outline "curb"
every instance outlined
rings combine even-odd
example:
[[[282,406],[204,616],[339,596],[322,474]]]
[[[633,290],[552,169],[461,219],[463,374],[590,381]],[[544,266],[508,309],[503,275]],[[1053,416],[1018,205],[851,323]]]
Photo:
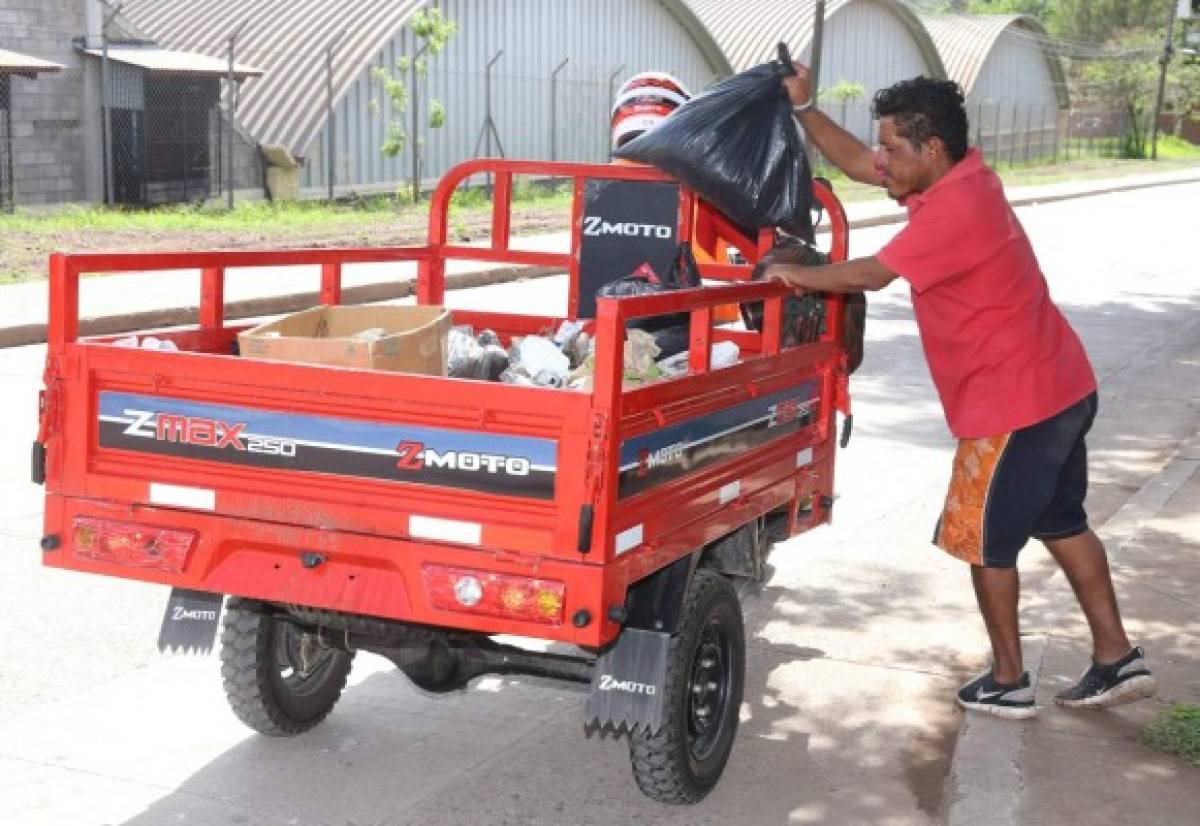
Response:
[[[145,311],[128,314],[81,318],[79,324],[79,335],[103,335],[198,323],[198,306],[186,306]],[[224,318],[233,320],[298,311],[319,303],[319,292],[310,292],[263,297],[226,303]],[[446,290],[456,290],[560,274],[560,269],[546,267],[505,267],[446,276]],[[361,285],[344,289],[341,297],[344,304],[358,304],[403,298],[414,294],[414,280],[407,280]],[[46,343],[47,338],[47,323],[36,323],[0,329],[0,348]]]
[[[947,785],[947,805],[944,822],[948,826],[1020,826],[1018,819],[1024,788],[1024,778],[1021,765],[1028,726],[965,712],[954,748]],[[1200,434],[1200,429],[1180,444],[1160,470],[1144,483],[1097,531],[1105,542],[1111,564],[1117,568],[1121,552],[1137,538],[1144,525],[1160,513],[1177,492],[1200,470]],[[1048,633],[1023,638],[1031,679],[1037,685],[1051,638]],[[1051,615],[1048,625],[1067,608],[1075,609],[1075,602],[1062,603]],[[1052,575],[1050,582],[1061,579],[1063,573],[1059,570]]]
[[[163,327],[193,324],[197,321],[198,309],[195,305],[119,315],[80,319],[79,335],[104,335]],[[240,319],[296,311],[313,306],[318,300],[318,292],[263,297],[226,304],[225,319]],[[1027,196],[1009,201],[1014,208],[1174,185],[1200,183],[1200,174],[1190,177],[1160,181],[1117,183],[1093,189]],[[505,267],[491,270],[463,273],[446,277],[446,288],[450,290],[489,285],[527,278],[538,278],[561,273],[557,269],[541,267]],[[354,304],[404,298],[413,294],[413,280],[365,285],[343,290],[343,303]],[[0,328],[0,348],[46,343],[48,327],[44,322]],[[907,219],[907,212],[901,208],[887,213],[850,221],[850,229],[862,229],[902,223]],[[828,228],[817,232],[828,233]]]

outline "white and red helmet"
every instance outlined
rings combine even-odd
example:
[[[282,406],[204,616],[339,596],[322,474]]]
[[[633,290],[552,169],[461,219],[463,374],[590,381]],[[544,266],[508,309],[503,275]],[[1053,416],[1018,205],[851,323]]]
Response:
[[[669,74],[661,72],[642,72],[628,79],[619,89],[611,112],[612,148],[616,149],[656,126],[664,119],[689,100],[691,96],[679,80]]]

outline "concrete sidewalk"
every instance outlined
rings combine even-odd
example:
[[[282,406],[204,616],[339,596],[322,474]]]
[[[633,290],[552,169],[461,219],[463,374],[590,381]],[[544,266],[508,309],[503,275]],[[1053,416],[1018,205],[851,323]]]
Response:
[[[122,274],[83,279],[80,291],[81,334],[95,335],[194,323],[199,295],[198,269],[166,272]],[[226,279],[226,318],[239,319],[294,311],[316,304],[320,269],[314,266],[231,268]],[[1010,189],[1009,195],[1014,207],[1135,189],[1200,181],[1200,166],[1172,171],[1099,180],[1077,181]],[[45,342],[49,285],[44,281],[0,286],[0,348]],[[344,272],[344,302],[357,303],[403,298],[413,294],[415,267],[412,263],[348,264]],[[456,261],[447,266],[447,287],[456,289],[553,274],[551,269]],[[905,211],[889,199],[847,204],[847,214],[854,229],[898,223],[906,219]],[[567,253],[570,239],[565,232],[513,239],[514,249]]]
[[[1200,806],[1200,769],[1141,744],[1141,731],[1163,710],[1176,703],[1200,704],[1200,551],[1200,436],[1199,432],[1098,531],[1107,546],[1114,579],[1131,640],[1144,647],[1161,691],[1155,699],[1107,710],[1070,711],[1054,705],[1053,694],[1074,683],[1091,658],[1089,631],[1065,577],[1059,572],[1042,587],[1023,595],[1024,648],[1027,667],[1037,684],[1041,715],[1023,724],[967,713],[960,729],[948,787],[947,822],[952,826],[1084,826],[1098,823],[1195,824]]]

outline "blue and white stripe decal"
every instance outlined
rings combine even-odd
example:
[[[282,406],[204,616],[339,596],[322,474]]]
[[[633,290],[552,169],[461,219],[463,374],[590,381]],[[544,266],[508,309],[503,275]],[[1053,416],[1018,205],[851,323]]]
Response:
[[[623,497],[635,494],[802,429],[815,421],[819,405],[819,384],[815,379],[790,389],[741,403],[714,413],[644,434],[622,442],[620,454],[620,472],[619,495]]]
[[[99,402],[100,446],[244,465],[426,484],[506,495],[548,499],[554,496],[557,444],[555,440],[278,412],[116,392],[101,392]]]

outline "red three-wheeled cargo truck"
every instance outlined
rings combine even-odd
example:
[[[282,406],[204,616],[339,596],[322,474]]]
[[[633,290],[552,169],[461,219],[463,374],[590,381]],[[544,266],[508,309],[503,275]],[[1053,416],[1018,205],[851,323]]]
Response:
[[[45,484],[44,562],[49,566],[172,586],[160,644],[185,648],[210,646],[221,623],[221,677],[236,716],[264,735],[294,735],[317,725],[336,704],[358,650],[386,656],[424,691],[453,691],[484,673],[533,674],[590,684],[585,722],[628,730],[633,772],[644,793],[665,803],[697,801],[717,783],[733,747],[743,684],[745,642],[737,582],[761,580],[768,545],[831,519],[837,410],[849,411],[840,296],[826,296],[817,339],[791,347],[781,334],[786,288],[749,280],[752,263],[775,242],[771,231],[740,247],[742,264],[701,259],[705,287],[635,297],[594,299],[597,280],[629,274],[607,256],[629,237],[673,245],[712,241],[730,227],[689,190],[649,167],[479,160],[453,168],[431,198],[428,244],[420,247],[152,254],[54,255],[51,260],[48,350],[32,476]],[[231,268],[313,265],[322,305],[340,304],[342,267],[361,262],[416,262],[418,304],[442,305],[447,263],[456,259],[556,268],[568,274],[567,318],[587,319],[595,341],[594,382],[586,392],[263,359],[236,350],[240,326],[224,318],[223,279]],[[187,270],[199,271],[200,298],[197,325],[154,333],[175,351],[116,347],[117,336],[80,337],[79,280],[88,273]],[[522,251],[509,243],[514,174],[569,179],[574,189],[570,251],[561,253]],[[671,314],[689,325],[686,373],[629,387],[622,379],[625,332],[636,320]],[[448,207],[456,187],[485,173],[493,182],[491,243],[458,245],[448,237]],[[453,323],[494,330],[503,342],[554,329],[564,320],[498,307],[492,312],[452,311]],[[816,196],[829,218],[832,260],[848,253],[845,216],[829,188],[817,183]],[[762,301],[760,329],[720,321],[720,307]],[[548,654],[496,641],[501,634],[559,642]],[[721,341],[738,344],[738,363],[714,370],[711,349]]]

